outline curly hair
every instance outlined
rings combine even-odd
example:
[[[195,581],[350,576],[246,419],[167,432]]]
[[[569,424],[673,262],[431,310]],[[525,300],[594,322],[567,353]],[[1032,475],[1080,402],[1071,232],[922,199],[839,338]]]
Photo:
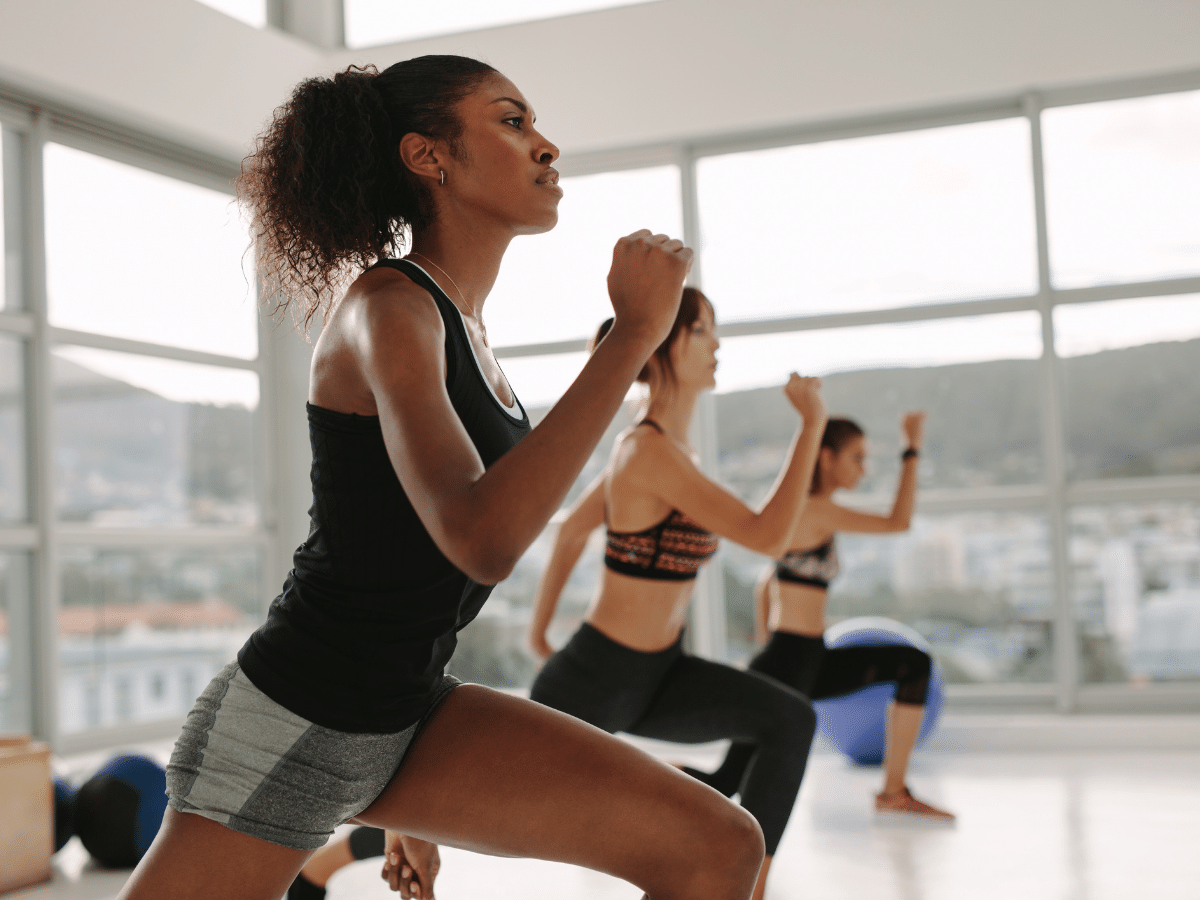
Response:
[[[429,55],[399,62],[378,73],[374,66],[352,66],[330,78],[310,78],[300,83],[257,140],[254,152],[244,159],[237,185],[239,199],[250,213],[252,237],[263,295],[270,298],[272,315],[288,310],[306,328],[315,314],[324,313],[352,274],[401,249],[410,230],[427,226],[433,217],[428,188],[402,164],[397,147],[404,134],[415,133],[446,142],[453,157],[463,159],[462,128],[454,107],[483,82],[500,74],[488,64],[461,56]]]

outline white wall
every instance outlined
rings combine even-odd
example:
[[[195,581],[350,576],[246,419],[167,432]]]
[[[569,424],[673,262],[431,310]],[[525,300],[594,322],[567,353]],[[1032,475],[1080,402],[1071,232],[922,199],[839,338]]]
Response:
[[[191,0],[0,0],[0,78],[240,158],[264,120],[298,79],[367,60],[382,65],[423,52],[455,52],[483,57],[511,76],[535,105],[546,132],[567,153],[930,106],[1045,88],[1200,69],[1200,3],[1195,0],[729,0],[673,0],[361,51],[321,52],[279,32],[253,29]]]
[[[274,29],[255,29],[193,0],[0,0],[0,81],[36,91],[45,96],[237,160],[243,156],[260,127],[295,82],[323,68],[321,51]]]

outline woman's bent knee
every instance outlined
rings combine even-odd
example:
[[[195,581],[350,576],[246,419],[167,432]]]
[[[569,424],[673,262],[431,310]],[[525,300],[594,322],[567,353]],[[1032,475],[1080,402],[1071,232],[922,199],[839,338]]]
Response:
[[[684,856],[685,870],[696,896],[736,896],[743,886],[753,886],[764,857],[764,840],[762,830],[754,817],[744,809],[722,798],[705,816],[696,818],[690,839],[681,843],[680,850]]]

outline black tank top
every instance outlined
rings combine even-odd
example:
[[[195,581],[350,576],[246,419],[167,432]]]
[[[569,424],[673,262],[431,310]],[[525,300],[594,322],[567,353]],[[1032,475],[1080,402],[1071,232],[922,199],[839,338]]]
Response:
[[[308,404],[313,496],[308,539],[294,553],[294,566],[280,594],[271,604],[267,620],[242,647],[237,659],[250,680],[271,699],[316,724],[341,731],[387,733],[403,730],[422,716],[454,650],[457,632],[475,618],[493,587],[475,583],[449,561],[430,537],[405,493],[388,458],[378,418],[335,412]],[[529,419],[518,401],[511,412],[498,400],[479,367],[457,308],[421,268],[406,260],[384,260],[377,264],[400,270],[432,295],[444,320],[448,396],[486,467],[491,465],[530,430]]]

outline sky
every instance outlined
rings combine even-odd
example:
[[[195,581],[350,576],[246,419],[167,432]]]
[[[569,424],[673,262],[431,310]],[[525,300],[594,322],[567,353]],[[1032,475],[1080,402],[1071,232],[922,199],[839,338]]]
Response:
[[[704,158],[697,164],[701,231],[698,275],[722,322],[1031,294],[1037,289],[1028,122],[1012,119]],[[246,229],[230,196],[52,144],[46,150],[48,291],[51,324],[250,359],[257,353],[257,315],[246,265]],[[1195,275],[1200,265],[1200,91],[1048,110],[1043,119],[1052,282],[1060,288]],[[559,226],[546,235],[517,238],[510,247],[485,314],[494,346],[587,338],[609,313],[604,280],[616,238],[637,228],[682,234],[679,173],[674,165],[565,179]],[[791,370],[812,374],[899,365],[924,366],[1040,355],[1042,335],[1032,312],[727,339],[719,353],[718,391],[779,384]],[[1055,312],[1056,350],[1066,356],[1155,341],[1200,338],[1200,295],[1061,307]],[[176,399],[254,405],[259,391],[254,374],[75,348],[62,351],[76,362]],[[502,361],[516,392],[529,407],[553,401],[583,364],[582,353]]]

